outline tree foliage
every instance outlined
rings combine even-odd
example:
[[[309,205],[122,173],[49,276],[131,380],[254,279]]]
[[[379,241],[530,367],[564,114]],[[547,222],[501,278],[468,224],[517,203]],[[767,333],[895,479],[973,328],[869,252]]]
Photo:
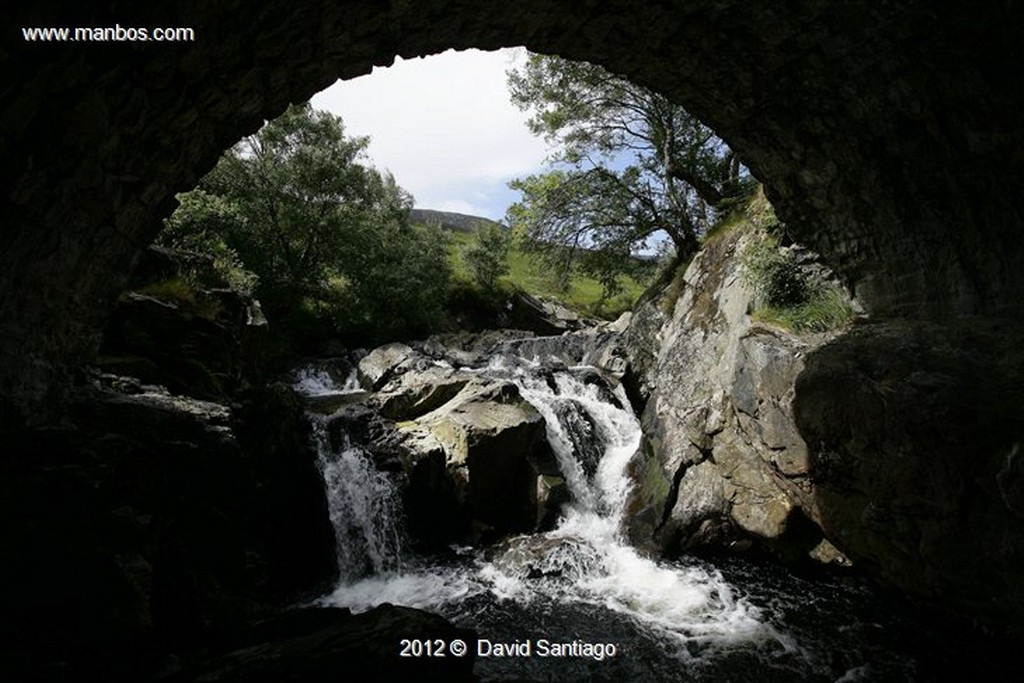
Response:
[[[390,176],[361,163],[369,138],[346,136],[340,117],[314,110],[307,104],[294,106],[225,153],[214,169],[201,180],[197,189],[182,196],[180,209],[169,220],[162,239],[170,244],[229,253],[259,278],[255,291],[273,321],[311,313],[323,323],[376,335],[423,328],[439,315],[449,273],[443,242],[412,227],[407,219],[413,200]]]
[[[495,224],[485,224],[476,232],[471,243],[464,252],[464,258],[469,269],[477,283],[487,291],[493,291],[497,288],[498,279],[509,272],[508,257],[510,244],[509,235],[505,229]]]
[[[508,83],[513,103],[531,113],[530,130],[556,146],[551,171],[513,181],[509,186],[519,191],[523,198],[508,209],[507,220],[514,230],[541,251],[566,274],[576,262],[608,284],[615,282],[614,271],[628,264],[630,254],[666,236],[682,257],[694,253],[717,208],[741,190],[741,165],[723,141],[686,110],[660,95],[594,65],[550,56],[530,55],[524,67],[508,72]],[[584,258],[596,250],[601,257]]]

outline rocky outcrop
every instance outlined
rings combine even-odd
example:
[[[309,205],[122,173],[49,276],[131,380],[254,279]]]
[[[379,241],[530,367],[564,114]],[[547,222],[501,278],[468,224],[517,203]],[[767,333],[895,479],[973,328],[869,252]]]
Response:
[[[443,453],[445,470],[453,483],[453,491],[474,538],[492,538],[510,533],[533,531],[549,514],[544,497],[537,495],[548,488],[542,477],[561,477],[560,472],[548,446],[543,417],[520,396],[517,386],[510,383],[471,383],[445,405],[400,428],[407,449],[412,477],[421,480],[415,471],[418,467],[435,468],[439,462],[432,454]],[[420,500],[429,505],[431,493],[414,489],[410,491],[413,500]],[[411,517],[417,517],[417,505],[408,511]]]
[[[737,228],[712,238],[674,283],[666,283],[660,296],[649,297],[635,313],[626,340],[631,363],[628,378],[640,405],[646,443],[630,465],[635,487],[630,507],[629,535],[635,542],[670,553],[712,548],[743,548],[752,541],[786,556],[810,556],[844,562],[841,554],[832,552],[820,533],[808,535],[804,519],[819,521],[806,445],[793,420],[794,384],[808,353],[827,339],[823,336],[798,336],[750,319],[755,296],[743,273],[742,254],[760,234]]]
[[[715,238],[692,262],[680,281],[639,307],[627,336],[631,364],[627,374],[642,405],[646,442],[630,466],[635,488],[629,511],[629,536],[635,543],[662,552],[761,546],[783,557],[853,565],[879,582],[998,630],[1024,633],[1024,597],[1019,548],[1024,547],[1024,470],[1017,455],[1024,432],[1024,395],[1019,379],[1024,371],[1024,331],[1019,322],[966,318],[938,324],[898,320],[860,320],[838,335],[795,335],[750,319],[752,295],[742,276],[741,254],[752,235],[739,232]]]
[[[122,294],[104,330],[102,343],[95,364],[104,371],[136,377],[146,383],[163,385],[173,392],[209,400],[226,401],[236,392],[252,386],[259,376],[267,326],[258,301],[233,289],[213,275],[212,257],[153,247],[148,250],[127,291]],[[201,269],[212,286],[205,289],[191,281],[185,273]]]
[[[454,368],[447,360],[435,360],[403,344],[390,344],[373,350],[359,362],[358,375],[361,383],[367,390],[376,391],[372,401],[381,415],[392,420],[412,420],[441,406],[456,396],[470,382],[471,376]],[[439,351],[438,355],[443,359],[446,351]],[[437,350],[436,345],[429,348]]]
[[[941,325],[888,321],[859,326],[808,355],[805,368],[797,380],[793,407],[797,426],[807,444],[817,518],[828,536],[864,570],[885,584],[999,628],[1024,634],[1024,469],[1020,455],[1024,431],[1024,388],[1018,380],[1024,370],[1024,327],[1016,320],[1001,322],[961,319]]]
[[[510,331],[441,336],[409,344],[390,344],[371,351],[358,364],[362,387],[374,389],[347,406],[337,400],[329,405],[339,407],[328,419],[332,443],[341,444],[347,439],[364,449],[379,469],[401,474],[406,524],[412,538],[423,547],[442,547],[454,541],[488,543],[507,535],[552,528],[570,495],[564,476],[549,445],[545,419],[522,395],[514,381],[490,378],[484,369],[491,365],[515,372],[517,363],[547,367],[547,382],[555,382],[551,371],[590,362],[601,370],[576,368],[572,372],[611,401],[618,402],[607,382],[625,369],[625,354],[615,325],[551,337],[533,337]],[[594,426],[585,411],[566,402],[555,411],[564,428],[581,443],[589,443]],[[593,477],[599,453],[582,450],[577,454],[584,474]],[[624,328],[628,317],[619,322],[618,329]]]
[[[5,630],[0,661],[9,680],[141,680],[161,666],[169,653],[186,651],[232,628],[269,613],[279,601],[306,596],[331,580],[335,569],[322,483],[316,480],[303,425],[294,419],[295,400],[274,391],[242,401],[236,408],[175,395],[132,379],[96,374],[76,395],[75,409],[61,429],[25,431],[4,436],[5,469],[0,481],[0,558],[7,578],[2,584]],[[28,669],[10,671],[20,661]]]

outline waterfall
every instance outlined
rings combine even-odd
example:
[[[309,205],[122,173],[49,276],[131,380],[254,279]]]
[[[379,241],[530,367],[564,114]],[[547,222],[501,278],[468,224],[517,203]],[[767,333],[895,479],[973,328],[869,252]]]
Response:
[[[330,417],[309,412],[313,441],[318,457],[318,464],[325,482],[330,520],[335,531],[337,560],[340,578],[344,581],[352,581],[368,576],[393,573],[401,570],[403,549],[400,502],[397,488],[389,476],[376,467],[364,449],[352,443],[350,436],[342,429],[333,442],[329,430]],[[355,369],[351,370],[340,385],[328,371],[322,368],[308,367],[298,369],[293,378],[293,385],[297,392],[309,398],[326,398],[360,392]]]
[[[544,417],[547,438],[571,495],[554,529],[545,533],[509,538],[488,549],[454,547],[444,556],[416,556],[404,541],[402,512],[395,482],[345,430],[344,423],[322,413],[326,407],[350,404],[359,388],[354,374],[309,367],[295,373],[294,386],[318,409],[309,412],[337,540],[341,581],[317,603],[362,612],[386,602],[433,611],[493,642],[517,643],[547,639],[564,643],[582,641],[614,644],[622,655],[601,661],[566,658],[477,657],[475,671],[484,680],[555,680],[580,682],[594,680],[858,680],[875,678],[915,680],[913,663],[879,646],[879,623],[888,619],[886,604],[859,614],[857,589],[836,583],[820,586],[759,566],[720,560],[717,566],[693,558],[668,563],[643,557],[623,539],[622,529],[629,490],[628,463],[640,444],[640,426],[621,387],[610,388],[595,368],[535,357],[557,346],[557,340],[540,339],[527,344],[508,344],[478,368],[461,370],[495,382],[515,382],[521,395]]]
[[[342,580],[351,581],[370,575],[400,571],[403,546],[401,538],[399,497],[395,485],[385,473],[378,470],[363,449],[352,444],[347,434],[342,434],[340,446],[332,449],[327,431],[327,418],[311,414],[314,442],[317,448],[319,465],[325,481],[331,523],[335,530],[339,574]]]
[[[322,367],[304,367],[296,370],[292,379],[292,385],[298,393],[308,397],[320,397],[353,393],[360,390],[356,369],[352,367],[340,387],[334,377],[328,370]]]
[[[639,555],[623,538],[621,528],[629,486],[626,466],[640,444],[641,428],[620,385],[610,397],[602,384],[583,381],[597,371],[589,366],[570,367],[554,373],[553,382],[541,372],[541,363],[499,356],[483,373],[515,380],[524,396],[545,418],[548,439],[558,459],[573,496],[557,528],[543,535],[542,550],[532,566],[498,561],[484,565],[480,573],[493,584],[491,589],[502,597],[530,601],[550,597],[561,603],[585,603],[616,611],[682,641],[778,641],[785,649],[792,645],[761,621],[758,611],[738,597],[719,573],[702,566],[683,567],[660,564]],[[589,451],[599,447],[600,457],[590,475]],[[539,581],[529,579],[531,573],[556,576],[557,580]]]
[[[433,562],[428,558],[408,557],[403,564],[395,494],[388,476],[375,470],[366,454],[346,440],[336,449],[330,449],[322,417],[314,420],[338,543],[343,580],[322,602],[361,611],[385,601],[434,610],[458,618],[462,605],[473,598],[532,604],[576,605],[615,612],[683,642],[782,639],[759,619],[758,611],[737,596],[717,572],[702,566],[669,566],[642,557],[624,541],[620,530],[629,484],[626,466],[640,444],[640,427],[620,386],[610,392],[603,382],[589,381],[599,372],[587,366],[550,368],[506,351],[472,372],[485,379],[515,381],[523,397],[543,415],[549,441],[573,497],[554,531],[504,542],[504,551],[488,554],[470,549],[456,549],[465,557],[463,562]],[[300,374],[306,394],[332,390],[322,375]]]

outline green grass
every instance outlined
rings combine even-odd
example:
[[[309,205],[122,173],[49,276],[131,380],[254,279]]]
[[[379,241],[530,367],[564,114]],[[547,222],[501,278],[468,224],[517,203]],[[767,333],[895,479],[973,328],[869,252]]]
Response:
[[[136,290],[138,294],[149,296],[181,305],[191,305],[195,303],[196,297],[195,286],[180,277],[173,277],[168,279],[152,282]]]
[[[210,320],[214,320],[221,314],[221,305],[216,299],[206,295],[193,284],[184,278],[175,276],[169,279],[150,283],[138,289],[137,293],[172,303],[190,314]]]
[[[854,312],[846,296],[836,288],[826,287],[813,293],[807,301],[799,305],[787,307],[767,307],[757,310],[754,314],[754,319],[776,325],[793,331],[804,332],[824,332],[838,329],[849,323],[854,316]]]
[[[644,284],[629,277],[622,278],[623,292],[608,300],[601,300],[602,286],[596,279],[577,273],[573,275],[566,290],[562,290],[553,274],[545,270],[536,255],[524,251],[513,244],[509,252],[509,273],[500,279],[499,285],[508,290],[520,290],[537,297],[557,302],[581,314],[611,319],[630,309],[644,290]],[[462,258],[462,252],[471,242],[474,236],[464,233],[449,233],[449,254],[455,280],[468,283],[473,281],[468,267]]]

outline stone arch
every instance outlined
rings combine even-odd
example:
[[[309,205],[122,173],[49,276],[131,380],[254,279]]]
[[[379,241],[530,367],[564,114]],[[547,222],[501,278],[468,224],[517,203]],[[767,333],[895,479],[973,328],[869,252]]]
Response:
[[[583,0],[575,2],[471,0],[300,1],[257,7],[235,0],[156,7],[159,3],[126,0],[68,16],[57,1],[0,10],[9,41],[0,55],[3,76],[0,112],[3,242],[0,248],[0,399],[7,415],[25,415],[47,402],[70,369],[93,349],[94,329],[117,294],[135,257],[174,206],[173,194],[189,188],[225,148],[294,101],[304,100],[339,77],[354,77],[390,60],[470,47],[487,49],[515,45],[592,61],[661,91],[691,108],[736,148],[801,238],[818,249],[876,313],[921,316],[954,313],[997,314],[1020,312],[1024,261],[1018,242],[1024,206],[1020,187],[1024,61],[1015,58],[1024,12],[1012,2],[940,8],[919,0],[750,4],[739,0]],[[21,26],[114,26],[193,26],[198,40],[189,44],[30,43],[21,39]]]

